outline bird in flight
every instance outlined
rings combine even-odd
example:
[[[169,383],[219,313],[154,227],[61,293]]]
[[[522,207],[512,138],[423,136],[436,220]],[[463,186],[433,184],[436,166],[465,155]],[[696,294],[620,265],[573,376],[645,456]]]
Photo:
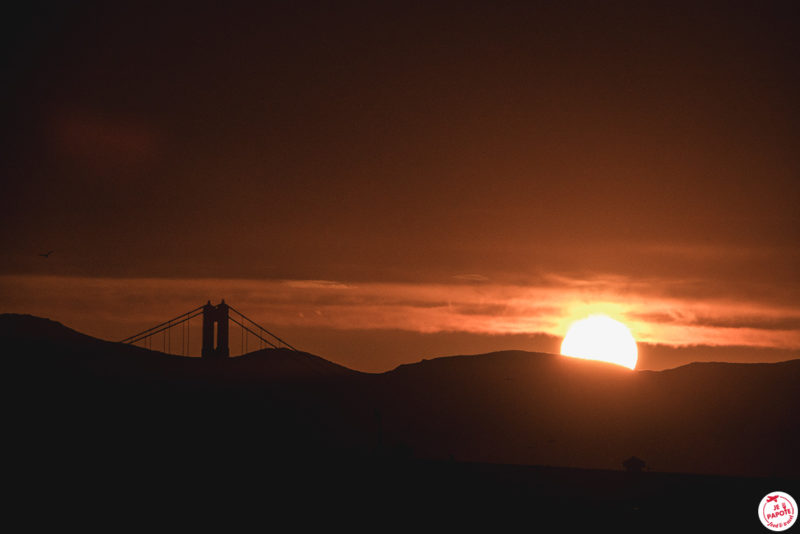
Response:
[[[49,258],[49,256],[55,251],[51,250],[45,253],[40,254],[38,255],[45,258]]]

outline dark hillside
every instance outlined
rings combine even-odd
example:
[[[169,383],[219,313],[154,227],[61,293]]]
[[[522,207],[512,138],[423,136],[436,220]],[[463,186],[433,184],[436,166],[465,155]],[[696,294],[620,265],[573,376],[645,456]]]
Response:
[[[676,528],[693,519],[691,512],[696,504],[733,510],[730,515],[706,519],[706,526],[753,524],[756,503],[766,491],[795,489],[800,478],[798,427],[792,416],[799,408],[800,360],[773,364],[694,364],[662,372],[636,372],[609,364],[519,351],[426,360],[377,375],[356,372],[301,351],[267,350],[222,361],[178,357],[91,338],[46,319],[6,314],[0,318],[10,412],[8,430],[15,470],[26,473],[19,483],[28,488],[36,480],[89,480],[132,497],[131,491],[226,508],[244,503],[251,512],[269,501],[285,512],[304,502],[340,510],[355,506],[377,513],[396,514],[401,502],[405,518],[456,513],[459,518],[525,515],[533,525],[569,526],[590,517],[621,529],[647,521]],[[633,455],[646,461],[644,473],[622,472],[622,462]],[[230,487],[251,489],[209,496]]]

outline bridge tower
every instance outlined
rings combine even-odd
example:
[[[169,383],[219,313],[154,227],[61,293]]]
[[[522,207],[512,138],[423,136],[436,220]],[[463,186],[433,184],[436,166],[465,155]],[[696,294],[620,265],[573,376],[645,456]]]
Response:
[[[212,359],[221,359],[228,358],[230,354],[229,347],[229,307],[223,299],[219,305],[212,305],[209,300],[203,307],[203,318],[202,347],[201,354],[203,358]]]

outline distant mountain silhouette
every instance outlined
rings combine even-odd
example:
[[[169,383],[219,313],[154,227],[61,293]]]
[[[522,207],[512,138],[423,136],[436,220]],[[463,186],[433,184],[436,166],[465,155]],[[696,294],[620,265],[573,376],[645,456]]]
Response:
[[[380,419],[381,444],[422,458],[613,469],[621,469],[621,461],[633,455],[644,459],[650,469],[659,471],[768,476],[800,476],[800,461],[793,452],[800,450],[800,429],[786,420],[786,414],[800,408],[800,360],[771,364],[697,363],[669,370],[633,372],[615,365],[539,353],[508,351],[481,355],[445,357],[408,364],[383,374],[360,373],[310,354],[272,348],[221,361],[172,356],[127,345],[98,340],[45,319],[19,315],[1,315],[0,335],[16,368],[30,384],[44,379],[55,392],[68,384],[80,384],[84,392],[122,382],[137,393],[139,384],[166,396],[200,388],[236,388],[261,396],[264,385],[272,385],[272,399],[291,399],[292,406],[336,412],[344,445],[352,447],[355,434],[364,437],[363,448],[373,446],[376,416]],[[315,419],[323,427],[331,421]]]
[[[409,445],[424,455],[442,456],[449,451],[461,460],[619,469],[623,460],[633,454],[645,460],[650,469],[661,471],[769,476],[800,476],[800,460],[794,451],[800,450],[800,426],[790,423],[785,415],[800,409],[800,360],[770,364],[697,363],[661,372],[632,372],[616,365],[537,353],[509,351],[490,354],[441,358],[403,366],[380,377],[383,391],[392,392],[384,398],[388,431],[397,434],[397,440],[411,435]]]
[[[574,501],[601,511],[610,498],[623,516],[643,506],[659,513],[666,502],[691,498],[742,499],[742,508],[781,481],[800,479],[800,426],[793,420],[800,407],[800,360],[771,364],[698,363],[664,371],[631,371],[615,365],[540,353],[507,351],[480,355],[444,357],[401,366],[385,374],[360,373],[307,353],[271,349],[221,361],[174,356],[86,336],[53,321],[25,315],[0,314],[0,334],[13,408],[11,426],[20,458],[33,458],[24,465],[68,477],[84,476],[89,465],[101,479],[108,465],[116,466],[115,479],[132,480],[134,485],[150,485],[150,477],[171,473],[191,498],[207,498],[192,492],[192,486],[227,485],[252,471],[269,478],[271,492],[311,492],[322,500],[355,495],[372,506],[413,493],[440,501],[447,494],[453,507],[475,497],[497,503],[520,502],[536,496],[539,507],[569,510]],[[655,475],[655,471],[766,478],[744,479],[690,478],[685,475]],[[635,456],[646,464],[645,473],[624,473],[622,463]],[[499,468],[500,464],[537,467]]]
[[[17,365],[34,366],[41,372],[47,372],[47,365],[55,366],[60,372],[83,373],[87,376],[116,376],[122,378],[204,378],[216,381],[225,380],[266,381],[331,378],[357,375],[361,373],[304,352],[281,349],[266,349],[249,353],[243,357],[231,358],[221,363],[195,358],[178,356],[135,346],[100,340],[75,331],[57,322],[28,315],[0,314],[0,337],[12,353],[26,356],[22,360],[16,359]]]

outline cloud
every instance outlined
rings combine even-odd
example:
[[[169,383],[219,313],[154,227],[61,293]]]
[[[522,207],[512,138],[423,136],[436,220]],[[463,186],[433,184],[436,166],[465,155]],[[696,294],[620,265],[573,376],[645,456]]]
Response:
[[[459,274],[452,277],[457,280],[475,282],[487,282],[491,279],[483,275],[477,274]]]
[[[283,282],[289,287],[299,289],[350,289],[350,286],[341,282],[326,280],[288,280]]]
[[[783,316],[745,315],[739,316],[733,315],[725,316],[699,315],[691,313],[681,312],[666,313],[662,312],[631,314],[631,317],[651,323],[726,328],[734,328],[765,330],[800,330],[800,316]],[[794,313],[790,310],[784,311],[788,314]]]
[[[800,306],[771,304],[755,300],[700,296],[675,296],[669,291],[670,281],[640,281],[617,277],[582,279],[548,276],[537,285],[396,283],[375,282],[352,284],[326,280],[172,279],[149,278],[133,279],[38,276],[1,276],[0,281],[0,311],[30,313],[53,318],[91,334],[110,339],[120,338],[193,308],[209,299],[216,301],[223,298],[260,323],[274,327],[327,328],[342,330],[400,330],[425,333],[454,332],[491,335],[536,334],[563,336],[571,322],[592,313],[605,313],[626,323],[639,341],[673,346],[696,345],[725,345],[800,348]]]

